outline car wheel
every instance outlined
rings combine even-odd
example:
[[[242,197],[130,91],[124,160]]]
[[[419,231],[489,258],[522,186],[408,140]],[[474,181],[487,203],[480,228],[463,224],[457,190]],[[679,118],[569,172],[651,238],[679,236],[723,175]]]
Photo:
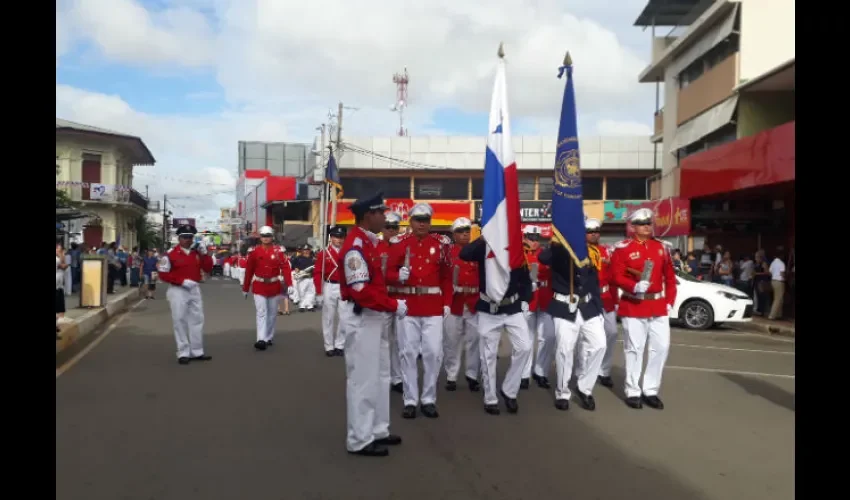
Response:
[[[712,307],[705,301],[697,299],[685,303],[680,309],[680,318],[688,329],[703,330],[711,328],[714,323],[714,315]]]

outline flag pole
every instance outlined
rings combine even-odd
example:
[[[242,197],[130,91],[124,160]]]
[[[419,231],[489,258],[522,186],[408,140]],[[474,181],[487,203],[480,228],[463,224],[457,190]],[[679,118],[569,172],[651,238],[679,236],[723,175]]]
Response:
[[[570,289],[570,302],[572,302],[574,294],[575,270],[575,266],[574,259],[570,257],[570,283],[569,281]],[[572,66],[572,61],[569,50],[568,50],[565,55],[563,62],[563,66],[567,67]],[[566,83],[568,86],[569,82],[569,79],[571,76],[568,72],[567,77],[568,79]]]

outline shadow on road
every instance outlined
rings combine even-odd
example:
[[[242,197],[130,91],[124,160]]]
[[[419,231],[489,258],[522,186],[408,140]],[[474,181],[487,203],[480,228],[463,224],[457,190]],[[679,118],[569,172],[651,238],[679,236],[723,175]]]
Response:
[[[757,378],[735,374],[723,373],[723,377],[739,386],[751,395],[762,397],[772,403],[791,411],[795,411],[795,395],[766,381]]]

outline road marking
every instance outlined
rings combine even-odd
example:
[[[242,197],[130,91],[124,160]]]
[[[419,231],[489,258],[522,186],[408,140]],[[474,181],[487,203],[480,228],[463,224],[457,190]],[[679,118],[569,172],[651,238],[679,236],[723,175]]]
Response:
[[[698,349],[733,351],[743,352],[776,354],[789,355],[793,355],[797,354],[793,351],[769,350],[749,349],[702,345],[671,343],[670,346]],[[622,343],[622,339],[616,342]]]
[[[667,369],[712,373],[728,374],[750,376],[771,377],[789,379],[795,379],[795,375],[777,374],[756,372],[729,370],[723,369],[705,368],[681,366],[666,366]]]
[[[106,329],[99,337],[94,340],[85,348],[65,363],[56,369],[56,377],[57,379],[64,373],[72,367],[107,337],[129,314],[146,300],[142,299],[132,306]]]
[[[703,331],[697,331],[679,328],[675,328],[671,333],[677,335],[683,334],[688,335],[697,335],[701,336],[712,335],[718,335],[732,338],[749,337],[767,338],[773,341],[785,343],[795,343],[795,338],[785,338],[775,335],[770,335],[766,333],[760,333],[740,331],[734,331],[734,334],[731,330],[721,331],[714,331],[709,334]]]

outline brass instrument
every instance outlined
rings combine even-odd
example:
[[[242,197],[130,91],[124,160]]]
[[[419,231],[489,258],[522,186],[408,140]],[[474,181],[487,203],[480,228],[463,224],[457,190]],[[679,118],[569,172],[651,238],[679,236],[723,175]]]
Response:
[[[299,280],[309,278],[313,275],[314,266],[310,266],[307,268],[293,273],[294,280]]]

